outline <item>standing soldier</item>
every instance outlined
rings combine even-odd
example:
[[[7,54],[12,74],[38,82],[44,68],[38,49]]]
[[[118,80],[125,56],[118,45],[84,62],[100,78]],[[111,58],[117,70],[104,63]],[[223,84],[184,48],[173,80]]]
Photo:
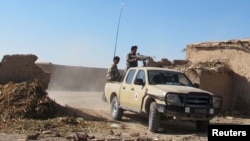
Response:
[[[131,48],[131,52],[127,54],[126,59],[127,62],[126,63],[127,66],[126,70],[130,68],[131,67],[137,67],[138,65],[138,60],[140,60],[136,57],[137,47],[138,46],[132,46]]]

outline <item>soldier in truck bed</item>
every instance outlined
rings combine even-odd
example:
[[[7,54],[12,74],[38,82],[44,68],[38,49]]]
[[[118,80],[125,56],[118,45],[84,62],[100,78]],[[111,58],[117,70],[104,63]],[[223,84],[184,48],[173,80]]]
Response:
[[[107,81],[117,81],[119,79],[120,75],[120,73],[117,67],[118,62],[119,64],[120,58],[119,56],[115,56],[113,59],[113,64],[111,64],[111,65],[108,69],[107,76],[106,77]]]

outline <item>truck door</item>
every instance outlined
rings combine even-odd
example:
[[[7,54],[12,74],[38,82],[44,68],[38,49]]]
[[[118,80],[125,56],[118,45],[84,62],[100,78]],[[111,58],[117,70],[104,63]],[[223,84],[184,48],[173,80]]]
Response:
[[[141,109],[142,101],[145,94],[145,89],[146,91],[145,85],[137,85],[133,83],[135,82],[132,82],[131,89],[129,96],[129,99],[131,107],[130,108],[135,111],[138,111],[138,113]],[[146,83],[145,75],[145,71],[143,70],[139,70],[134,80],[137,79],[142,79],[144,84]]]
[[[129,99],[130,95],[132,86],[132,81],[134,77],[134,75],[136,71],[136,69],[130,69],[126,74],[126,75],[121,85],[120,92],[120,104],[122,107],[126,107],[127,108],[131,107],[131,104],[129,100],[130,98]]]

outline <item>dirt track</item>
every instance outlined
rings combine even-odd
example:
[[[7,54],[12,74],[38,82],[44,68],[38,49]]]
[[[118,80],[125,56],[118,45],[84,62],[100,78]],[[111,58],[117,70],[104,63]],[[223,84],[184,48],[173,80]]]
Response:
[[[135,133],[139,133],[141,137],[142,136],[145,136],[151,138],[155,138],[167,140],[207,140],[207,136],[206,133],[197,133],[196,130],[195,124],[190,122],[170,121],[166,122],[161,125],[163,128],[163,130],[166,126],[168,128],[166,129],[160,133],[151,133],[147,131],[147,119],[148,118],[143,115],[138,115],[133,113],[127,112],[125,112],[123,118],[122,124],[125,125],[127,129],[129,130],[122,134],[125,136],[132,136],[129,134]],[[77,92],[67,91],[69,92],[63,91],[48,91],[49,96],[53,99],[58,103],[62,105],[67,105],[72,107],[81,109],[84,111],[88,111],[88,114],[94,115],[95,116],[104,117],[108,119],[109,120],[111,120],[109,114],[109,104],[104,102],[101,100],[102,92]],[[118,135],[119,133],[120,132],[125,132],[123,131],[117,131]]]
[[[196,127],[194,123],[182,121],[174,121],[172,120],[164,122],[161,126],[163,130],[161,133],[152,133],[148,132],[147,127],[147,117],[129,112],[125,112],[123,118],[122,122],[119,123],[119,125],[125,125],[127,129],[117,130],[116,133],[118,134],[122,133],[123,137],[131,137],[134,132],[134,134],[138,133],[140,137],[147,137],[153,139],[175,141],[191,140],[194,141],[204,141],[208,140],[206,132],[200,133],[196,131]],[[108,119],[109,121],[113,121],[112,120],[109,115],[109,104],[104,102],[101,100],[102,92],[69,92],[61,91],[63,92],[55,91],[48,91],[49,95],[51,98],[56,100],[58,104],[64,105],[68,105],[77,108],[81,109],[83,111],[88,112],[88,114]],[[226,115],[219,117],[214,118],[210,123],[231,124],[250,124],[250,119],[241,117],[238,115],[234,117],[230,115]]]
[[[96,91],[97,92],[93,91],[48,91],[48,93],[49,97],[57,102],[57,103],[62,105],[62,106],[66,105],[70,105],[69,106],[82,109],[82,108],[91,109],[108,111],[109,109],[109,104],[106,103],[102,101],[102,92]]]
[[[87,126],[88,132],[86,133],[90,136],[94,136],[95,140],[100,140],[117,139],[117,141],[128,140],[145,140],[149,141],[153,140],[170,141],[204,141],[208,140],[207,133],[202,133],[196,132],[196,128],[194,123],[189,122],[177,121],[167,121],[161,124],[163,131],[159,133],[152,133],[147,130],[147,117],[129,112],[125,112],[123,118],[121,122],[117,122],[112,120],[109,115],[109,104],[105,103],[101,99],[102,92],[63,91],[48,91],[49,97],[54,100],[59,104],[63,106],[68,106],[76,108],[86,115],[88,115],[88,119],[84,120],[84,126]],[[73,128],[67,126],[62,129],[58,129],[52,128],[51,132],[69,133],[72,135],[67,135],[58,137],[53,134],[49,135],[43,134],[36,140],[45,141],[51,140],[62,141],[68,141],[70,136],[75,134]],[[213,123],[240,124],[250,124],[250,118],[237,118],[230,116],[215,117],[211,122]],[[21,134],[9,134],[2,132],[0,134],[0,141],[4,140],[13,141],[23,139],[27,139],[27,133]],[[85,127],[79,129],[87,129]],[[32,122],[32,120],[27,122]]]

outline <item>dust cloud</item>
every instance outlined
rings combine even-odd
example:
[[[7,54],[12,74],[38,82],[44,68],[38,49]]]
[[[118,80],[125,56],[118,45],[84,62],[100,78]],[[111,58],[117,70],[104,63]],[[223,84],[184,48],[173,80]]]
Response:
[[[106,80],[105,78],[107,70],[108,69],[100,68],[93,68],[74,66],[69,66],[50,64],[46,64],[38,63],[37,65],[43,69],[44,70],[51,73],[51,79],[49,85],[48,90],[53,91],[103,91]]]

